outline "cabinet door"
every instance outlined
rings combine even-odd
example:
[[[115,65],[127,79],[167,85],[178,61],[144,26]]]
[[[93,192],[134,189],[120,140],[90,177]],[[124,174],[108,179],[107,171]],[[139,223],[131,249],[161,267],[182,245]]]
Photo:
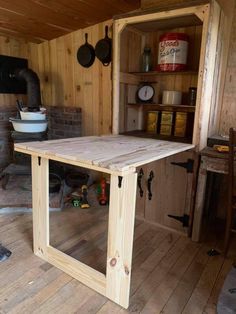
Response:
[[[183,218],[188,219],[187,217],[190,213],[192,194],[192,185],[193,173],[188,172],[185,168],[172,164],[175,163],[184,163],[189,160],[193,160],[193,152],[184,152],[169,157],[159,161],[153,162],[147,165],[147,189],[148,187],[148,179],[152,171],[154,174],[151,184],[151,189],[152,197],[150,197],[148,190],[146,191],[145,212],[145,220],[163,225],[183,232],[187,232],[188,228],[183,226],[183,223],[177,219]],[[176,217],[176,219],[168,217],[171,215]]]

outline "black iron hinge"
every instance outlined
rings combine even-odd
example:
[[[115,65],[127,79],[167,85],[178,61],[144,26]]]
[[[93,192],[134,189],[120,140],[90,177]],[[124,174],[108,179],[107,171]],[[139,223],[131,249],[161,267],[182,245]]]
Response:
[[[171,162],[172,165],[175,165],[186,169],[187,171],[187,173],[193,173],[194,165],[194,160],[192,159],[188,159],[187,162]]]
[[[168,217],[172,218],[182,223],[183,227],[188,227],[189,225],[189,220],[190,216],[186,214],[185,214],[182,216],[168,215]]]

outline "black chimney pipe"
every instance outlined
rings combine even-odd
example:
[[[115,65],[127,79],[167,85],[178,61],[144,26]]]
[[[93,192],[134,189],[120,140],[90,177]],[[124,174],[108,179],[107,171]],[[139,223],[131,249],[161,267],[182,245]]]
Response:
[[[19,69],[15,71],[15,75],[16,79],[22,80],[22,79],[26,81],[27,85],[28,106],[28,110],[31,111],[39,111],[41,106],[42,106],[41,102],[40,87],[40,81],[37,74],[32,70],[30,69],[25,68],[23,69]]]

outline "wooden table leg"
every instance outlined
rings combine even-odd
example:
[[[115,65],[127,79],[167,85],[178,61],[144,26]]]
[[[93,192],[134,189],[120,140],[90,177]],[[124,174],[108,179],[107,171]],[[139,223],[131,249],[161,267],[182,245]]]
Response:
[[[204,165],[204,162],[201,162],[198,179],[196,197],[195,207],[194,214],[193,222],[192,239],[194,241],[199,241],[200,239],[200,235],[202,223],[202,219],[204,207],[205,197],[205,193],[207,177],[207,171]]]
[[[128,308],[129,304],[130,283],[132,259],[133,239],[135,216],[136,190],[137,184],[137,173],[132,173],[123,177],[119,188],[119,177],[115,175],[111,175],[110,201],[109,214],[108,239],[107,265],[106,280],[107,280],[106,287],[106,296],[112,300],[125,308]]]
[[[47,247],[49,244],[49,174],[48,159],[42,158],[36,156],[32,156],[32,188],[33,220],[33,233],[34,253],[38,256],[45,258],[47,253]]]

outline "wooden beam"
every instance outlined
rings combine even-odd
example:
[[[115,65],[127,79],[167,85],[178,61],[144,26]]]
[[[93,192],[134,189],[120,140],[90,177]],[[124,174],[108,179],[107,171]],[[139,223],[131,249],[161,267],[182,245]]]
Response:
[[[129,306],[129,300],[132,259],[133,237],[135,217],[136,188],[137,184],[137,174],[135,173],[122,177],[121,186],[119,189],[119,176],[111,175],[110,200],[109,216],[108,237],[107,268],[106,273],[107,277],[106,296],[115,302],[126,308]]]
[[[202,45],[200,57],[199,73],[199,77],[197,89],[198,89],[196,105],[195,119],[193,137],[193,143],[198,146],[199,150],[203,149],[207,144],[207,140],[209,128],[211,107],[211,103],[212,97],[216,91],[214,88],[214,75],[216,68],[221,65],[216,64],[217,50],[217,42],[219,29],[220,17],[221,12],[220,7],[216,1],[212,1],[210,9],[205,11],[205,17],[203,25]]]
[[[32,188],[33,220],[33,233],[34,253],[38,256],[45,258],[47,255],[47,247],[49,244],[49,172],[48,159],[35,156],[32,156]]]
[[[141,8],[144,9],[150,8],[167,9],[167,8],[171,9],[183,6],[191,6],[208,3],[210,1],[206,0],[141,0]]]
[[[83,263],[80,262],[66,254],[50,246],[47,249],[47,261],[56,267],[60,269],[74,278],[101,294],[105,296],[106,290],[106,279],[105,275],[99,272]]]

